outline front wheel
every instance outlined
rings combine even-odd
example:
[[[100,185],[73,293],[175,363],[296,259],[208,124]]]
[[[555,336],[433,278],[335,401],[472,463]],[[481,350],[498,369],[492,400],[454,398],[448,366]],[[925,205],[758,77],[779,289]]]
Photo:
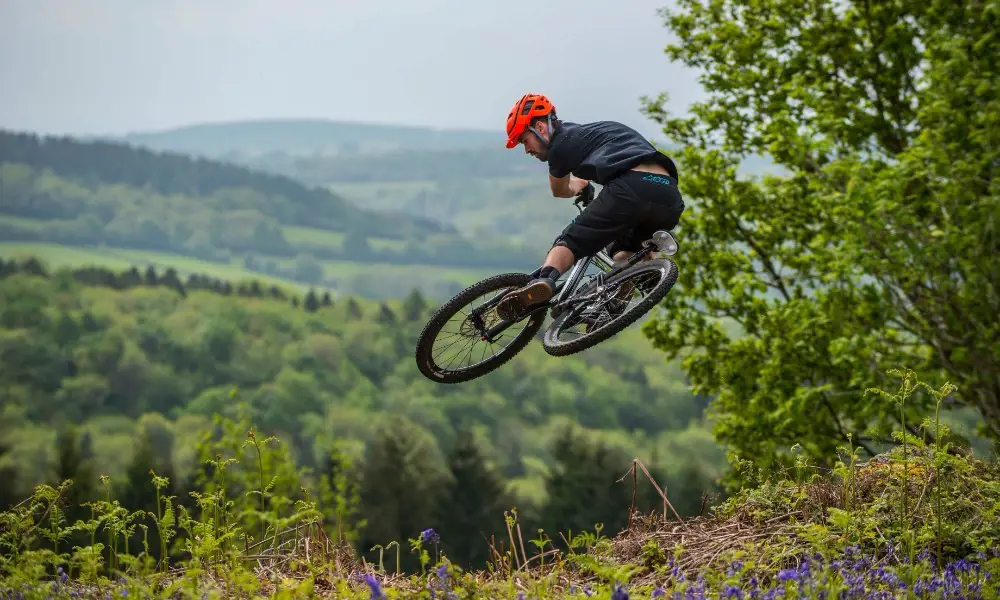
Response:
[[[512,358],[529,343],[544,321],[546,311],[535,311],[513,323],[493,340],[485,340],[483,334],[503,321],[496,311],[496,302],[486,310],[481,309],[508,291],[521,287],[531,280],[531,275],[520,273],[505,273],[482,280],[463,290],[437,310],[421,332],[416,348],[416,360],[419,371],[427,378],[440,383],[458,383],[480,377],[498,368]]]
[[[589,348],[615,335],[636,321],[664,298],[676,281],[679,272],[676,265],[670,258],[660,258],[638,263],[613,276],[599,286],[592,282],[574,294],[573,298],[592,297],[563,310],[547,329],[542,340],[545,351],[552,356],[566,356]]]

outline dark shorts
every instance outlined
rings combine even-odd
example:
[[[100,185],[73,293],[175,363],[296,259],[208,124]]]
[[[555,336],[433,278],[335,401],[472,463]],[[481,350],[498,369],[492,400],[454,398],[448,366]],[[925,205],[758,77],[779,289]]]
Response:
[[[651,237],[654,232],[661,229],[670,231],[677,225],[685,206],[675,180],[662,175],[636,171],[629,171],[608,182],[590,205],[564,229],[552,245],[563,245],[572,251],[576,259],[592,255],[605,248],[611,256],[620,251],[634,252],[640,250],[643,242]]]

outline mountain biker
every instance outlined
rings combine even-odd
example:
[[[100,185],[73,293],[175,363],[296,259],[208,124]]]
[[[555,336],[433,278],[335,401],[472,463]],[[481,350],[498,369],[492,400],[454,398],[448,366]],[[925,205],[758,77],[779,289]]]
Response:
[[[640,247],[658,228],[670,231],[676,226],[685,206],[677,186],[678,174],[673,161],[632,128],[614,121],[603,121],[581,124],[558,120],[554,105],[543,95],[529,93],[520,98],[508,114],[506,126],[508,149],[523,144],[527,153],[548,164],[550,188],[554,197],[593,197],[595,182],[602,186],[600,193],[556,238],[537,277],[521,288],[508,293],[497,306],[498,315],[509,320],[517,318],[533,307],[550,299],[555,292],[556,282],[579,258],[593,254],[604,247],[619,265]],[[622,286],[616,296],[631,296],[631,286]]]

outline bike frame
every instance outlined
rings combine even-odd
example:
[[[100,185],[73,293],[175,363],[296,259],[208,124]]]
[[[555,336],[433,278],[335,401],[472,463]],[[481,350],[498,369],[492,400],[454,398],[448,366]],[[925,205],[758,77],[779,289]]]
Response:
[[[643,243],[643,249],[633,253],[625,263],[616,266],[613,260],[603,248],[594,254],[577,260],[568,272],[564,283],[557,285],[556,292],[550,300],[529,311],[514,321],[503,320],[485,332],[481,339],[492,343],[493,339],[513,324],[531,316],[540,311],[547,310],[568,301],[570,305],[591,299],[589,295],[577,299],[569,300],[569,296],[575,291],[588,266],[594,262],[602,272],[598,276],[599,288],[604,280],[636,264],[656,247],[650,240]],[[473,316],[477,317],[497,304],[502,300],[505,294],[499,294],[496,298],[480,306],[473,311]],[[541,266],[529,275],[535,277],[540,274]]]
[[[492,343],[493,339],[511,325],[533,315],[537,312],[548,310],[555,306],[564,305],[568,306],[591,299],[591,295],[570,299],[588,266],[592,263],[596,264],[601,271],[598,275],[598,292],[603,285],[604,280],[636,264],[657,247],[656,243],[652,239],[644,241],[642,249],[632,254],[625,263],[616,266],[613,259],[604,248],[591,255],[580,258],[568,272],[564,283],[556,287],[555,293],[551,299],[528,312],[515,321],[502,321],[484,333],[480,338]],[[478,321],[482,313],[499,303],[505,295],[500,294],[496,298],[472,311],[472,317]],[[592,201],[580,197],[574,203],[580,212]],[[540,274],[541,266],[529,275],[533,278]],[[669,232],[662,232],[671,238]]]

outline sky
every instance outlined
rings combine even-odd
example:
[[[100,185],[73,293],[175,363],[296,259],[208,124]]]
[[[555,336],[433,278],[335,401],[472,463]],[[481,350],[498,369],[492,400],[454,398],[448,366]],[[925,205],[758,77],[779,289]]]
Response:
[[[623,121],[650,136],[658,136],[659,127],[640,113],[641,96],[669,93],[668,109],[680,113],[701,94],[694,70],[671,62],[662,50],[671,36],[657,11],[674,0],[544,0],[532,3],[497,0],[0,0],[0,128],[51,134],[119,134],[166,129],[195,123],[273,118],[312,118],[445,127],[502,129],[510,107],[525,92],[545,93],[554,101],[561,118],[579,122],[607,119]]]

